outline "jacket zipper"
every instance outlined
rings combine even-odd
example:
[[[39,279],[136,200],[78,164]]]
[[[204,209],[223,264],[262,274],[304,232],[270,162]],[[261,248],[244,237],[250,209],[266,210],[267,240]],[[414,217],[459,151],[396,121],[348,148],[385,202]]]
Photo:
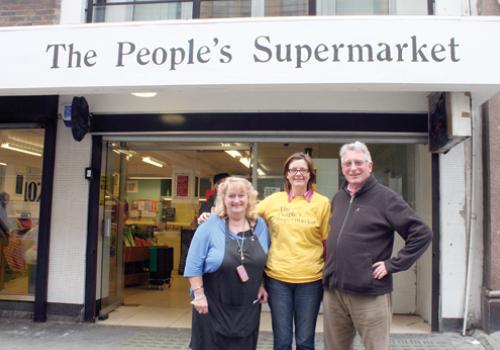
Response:
[[[350,214],[351,209],[353,201],[354,201],[354,195],[352,195],[350,200],[349,203],[348,209],[344,218],[341,228],[337,237],[337,247],[338,249],[339,240],[344,231],[345,225]]]

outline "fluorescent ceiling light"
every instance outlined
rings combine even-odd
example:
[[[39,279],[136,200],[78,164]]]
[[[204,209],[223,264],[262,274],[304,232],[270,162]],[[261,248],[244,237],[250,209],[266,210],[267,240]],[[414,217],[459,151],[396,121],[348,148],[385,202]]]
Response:
[[[149,176],[132,176],[127,179],[129,180],[157,180],[172,179],[171,177],[167,177]]]
[[[259,167],[263,170],[265,171],[269,171],[269,168],[265,165],[263,163],[259,163]]]
[[[144,98],[151,98],[156,96],[157,94],[157,92],[132,92],[131,94],[134,96]]]
[[[6,163],[0,162],[0,166],[7,166],[7,164]]]
[[[2,143],[0,146],[2,148],[11,150],[27,154],[36,156],[41,157],[41,152],[37,152],[30,150],[17,146],[13,146],[12,144],[8,143]]]
[[[166,163],[162,161],[158,160],[148,156],[144,157],[142,157],[142,161],[149,164],[162,168]]]
[[[231,156],[231,157],[236,158],[241,158],[242,156],[240,152],[236,150],[226,150],[225,152]]]
[[[250,168],[250,162],[251,164],[250,158],[246,157],[241,157],[239,160],[241,164],[243,164],[245,167]]]
[[[38,143],[27,139],[9,135],[5,141],[6,142],[12,143],[16,145],[22,145],[28,148],[31,148],[35,150],[35,151],[39,149],[43,149],[43,144]]]
[[[128,160],[133,157],[136,153],[137,152],[127,150],[119,149],[114,149],[113,152],[117,154],[124,154],[126,156],[126,160]]]

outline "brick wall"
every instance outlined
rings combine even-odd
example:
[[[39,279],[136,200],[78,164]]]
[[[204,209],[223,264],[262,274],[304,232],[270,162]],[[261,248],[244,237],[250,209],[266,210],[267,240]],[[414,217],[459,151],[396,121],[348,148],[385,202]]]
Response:
[[[0,0],[0,26],[20,26],[39,25],[58,24],[60,15],[60,0]]]
[[[498,150],[500,146],[500,92],[485,104],[485,115],[483,121],[484,132],[485,136],[483,145],[485,158],[484,171],[484,202],[485,210],[484,235],[483,286],[486,292],[482,294],[482,328],[489,333],[500,330],[500,298],[498,294],[500,290],[500,250],[500,209],[498,205],[500,198],[500,154]],[[478,2],[478,13],[483,16],[500,16],[500,4],[495,0],[482,0]],[[495,43],[494,36],[490,39],[487,32],[484,37],[485,42]]]
[[[492,15],[496,16],[500,15],[500,5],[497,0],[480,0],[478,3],[478,9],[479,15],[486,15],[484,16]]]

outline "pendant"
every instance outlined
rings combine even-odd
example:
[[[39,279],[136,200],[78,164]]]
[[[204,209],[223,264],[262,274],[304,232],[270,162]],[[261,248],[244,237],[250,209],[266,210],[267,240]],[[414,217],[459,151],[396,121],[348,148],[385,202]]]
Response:
[[[249,277],[245,268],[243,265],[240,265],[236,267],[236,271],[242,283],[249,281]]]

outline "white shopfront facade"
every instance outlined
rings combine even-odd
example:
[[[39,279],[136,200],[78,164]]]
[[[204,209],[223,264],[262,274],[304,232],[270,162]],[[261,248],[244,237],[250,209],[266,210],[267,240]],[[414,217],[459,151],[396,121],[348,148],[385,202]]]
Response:
[[[481,165],[480,105],[500,89],[500,75],[491,73],[500,61],[500,47],[480,40],[487,33],[500,33],[499,18],[473,17],[318,17],[302,18],[277,18],[210,20],[0,28],[0,95],[60,95],[61,114],[74,96],[86,96],[93,114],[112,114],[163,113],[167,114],[259,112],[274,113],[428,113],[428,93],[439,91],[471,92],[472,137],[439,156],[439,209],[422,206],[420,213],[431,225],[433,210],[439,213],[439,267],[431,268],[432,259],[429,252],[417,292],[419,314],[429,322],[436,313],[443,329],[458,327],[467,308],[469,319],[475,322],[480,318],[480,295],[482,270]],[[89,205],[89,186],[83,171],[91,162],[92,139],[88,136],[80,143],[74,142],[69,131],[60,119],[56,147],[48,289],[48,303],[81,305],[85,303],[85,281],[87,226],[87,212]],[[379,142],[389,135],[360,134],[352,131],[335,135],[339,143],[359,138],[370,142]],[[438,276],[437,307],[433,309],[429,271]],[[154,99],[131,98],[130,92],[158,92]],[[426,143],[426,134],[412,134],[412,143]],[[430,191],[431,179],[421,178],[419,184]],[[407,135],[401,134],[393,136],[393,142],[402,142]],[[307,136],[328,138],[335,134],[326,133]],[[419,156],[430,158],[421,145]]]

